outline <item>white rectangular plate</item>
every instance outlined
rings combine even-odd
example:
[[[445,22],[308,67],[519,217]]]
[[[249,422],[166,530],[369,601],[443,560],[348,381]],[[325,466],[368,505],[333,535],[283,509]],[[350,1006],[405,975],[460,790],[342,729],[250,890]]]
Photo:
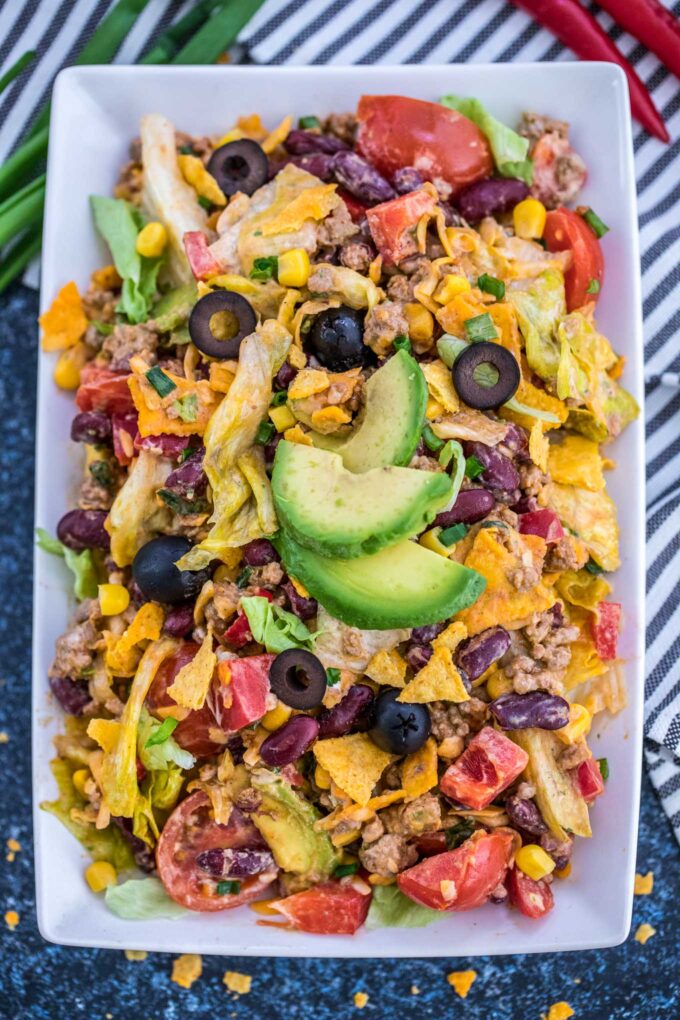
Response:
[[[73,278],[84,291],[91,271],[110,260],[92,227],[87,195],[110,193],[143,113],[162,112],[180,129],[195,135],[225,132],[238,116],[258,110],[269,127],[285,117],[352,110],[362,93],[396,93],[434,101],[447,92],[477,96],[501,119],[513,125],[524,110],[535,110],[572,122],[573,141],[590,170],[583,197],[612,229],[603,242],[607,278],[598,307],[598,325],[627,360],[623,382],[642,404],[642,340],[636,207],[628,99],[624,75],[610,64],[565,63],[529,65],[284,68],[217,67],[205,68],[72,68],[60,74],[54,91],[43,255],[41,308],[48,308],[58,288]],[[84,852],[57,820],[38,809],[39,801],[56,796],[49,768],[53,737],[63,722],[48,693],[47,674],[55,642],[72,609],[63,562],[37,551],[35,559],[33,666],[33,736],[37,901],[40,932],[49,941],[69,945],[230,954],[362,957],[439,956],[535,952],[602,947],[622,942],[629,931],[636,843],[642,728],[644,503],[643,420],[639,420],[611,448],[618,466],[609,476],[609,488],[619,507],[623,564],[615,579],[615,597],[625,605],[622,647],[630,696],[628,709],[612,721],[594,726],[593,753],[609,758],[611,774],[605,795],[593,810],[594,838],[577,842],[571,877],[557,883],[555,909],[543,922],[533,922],[510,910],[490,905],[470,913],[445,915],[429,928],[363,931],[353,937],[295,934],[256,925],[257,916],[246,907],[214,915],[196,914],[172,921],[125,921],[113,916],[83,882]],[[52,383],[53,357],[40,359],[37,436],[36,523],[52,532],[69,503],[79,476],[82,453],[68,438],[74,403]]]

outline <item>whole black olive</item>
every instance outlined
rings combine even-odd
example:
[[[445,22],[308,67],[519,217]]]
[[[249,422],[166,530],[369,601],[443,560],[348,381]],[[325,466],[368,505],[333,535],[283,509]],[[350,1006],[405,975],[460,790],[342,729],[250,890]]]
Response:
[[[520,380],[520,370],[517,361],[511,352],[496,343],[485,341],[472,342],[459,356],[454,363],[452,372],[454,385],[459,396],[468,406],[481,410],[486,410],[500,406],[512,397],[518,388]]]
[[[163,603],[176,604],[196,597],[209,576],[208,570],[194,571],[180,571],[174,564],[191,549],[191,543],[186,539],[179,536],[161,536],[146,543],[137,553],[132,564],[132,574],[135,581],[145,597]]]
[[[256,315],[251,305],[243,296],[233,292],[222,290],[216,290],[200,298],[192,309],[188,323],[189,333],[194,344],[201,352],[215,359],[229,359],[238,357],[241,341],[255,330],[257,320]],[[219,339],[212,330],[211,321],[216,314],[227,312],[236,318],[238,327],[237,332],[228,339]]]
[[[326,671],[319,659],[309,651],[297,648],[292,648],[279,653],[271,664],[269,675],[271,690],[284,704],[296,709],[308,709],[316,707],[321,704],[327,687],[327,678]]]
[[[363,314],[351,308],[343,305],[337,308],[327,309],[321,312],[315,317],[308,335],[310,344],[320,363],[333,371],[342,372],[364,364],[366,348],[363,342]]]
[[[431,732],[431,720],[426,705],[401,703],[396,700],[400,693],[400,690],[388,689],[381,693],[375,705],[375,724],[370,733],[372,740],[382,749],[390,754],[405,755],[413,753],[424,744]]]
[[[259,144],[249,139],[240,139],[220,146],[211,156],[206,169],[216,180],[225,195],[230,196],[238,192],[251,195],[268,180],[269,164],[267,156]]]

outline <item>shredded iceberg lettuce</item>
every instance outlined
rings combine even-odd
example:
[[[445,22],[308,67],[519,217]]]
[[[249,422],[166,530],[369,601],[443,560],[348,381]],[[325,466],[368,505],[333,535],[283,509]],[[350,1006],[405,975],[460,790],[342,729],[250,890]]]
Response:
[[[266,647],[268,652],[277,654],[289,648],[302,648],[313,651],[316,634],[311,633],[302,621],[295,615],[270,602],[267,598],[259,596],[241,598],[240,605],[248,620],[251,632],[255,640]]]
[[[115,498],[105,525],[111,537],[111,557],[120,568],[129,565],[140,548],[158,532],[163,531],[170,519],[170,513],[167,508],[158,506],[155,493],[162,487],[171,469],[170,462],[143,448],[131,467],[125,482]]]
[[[118,917],[128,920],[174,919],[187,913],[186,909],[171,899],[160,880],[154,876],[142,879],[131,879],[120,884],[108,887],[105,894],[105,902],[108,909]]]
[[[96,570],[91,549],[86,549],[78,553],[66,546],[41,528],[37,528],[36,533],[38,537],[37,544],[40,548],[49,553],[63,558],[73,575],[73,585],[75,597],[80,601],[87,598],[96,598],[98,589]]]

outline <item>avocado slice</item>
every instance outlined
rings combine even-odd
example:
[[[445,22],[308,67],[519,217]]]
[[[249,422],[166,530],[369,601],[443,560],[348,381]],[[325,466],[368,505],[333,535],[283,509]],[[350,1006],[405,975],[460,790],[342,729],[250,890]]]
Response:
[[[320,813],[280,776],[263,769],[252,773],[251,784],[260,796],[260,805],[249,816],[268,844],[277,864],[283,871],[304,876],[310,885],[328,878],[340,861],[340,852],[334,847],[326,833],[314,831],[314,823],[321,817]]]
[[[451,479],[447,474],[393,466],[376,468],[358,475],[346,470],[339,454],[285,441],[278,443],[272,477],[272,489],[277,515],[282,526],[298,543],[323,555],[350,558],[370,554],[423,530],[450,498],[453,490]]]
[[[429,625],[446,619],[472,604],[486,588],[486,581],[479,573],[428,550],[410,540],[402,541],[373,555],[347,560],[323,557],[301,546],[282,529],[273,540],[289,574],[298,579],[327,611],[347,625],[363,629],[387,629]]]
[[[348,436],[340,438],[329,435],[312,434],[314,446],[339,453],[347,470],[357,473],[388,465],[407,465],[413,455],[420,439],[428,396],[427,384],[419,364],[402,348],[371,376],[365,387],[365,407],[357,425]]]

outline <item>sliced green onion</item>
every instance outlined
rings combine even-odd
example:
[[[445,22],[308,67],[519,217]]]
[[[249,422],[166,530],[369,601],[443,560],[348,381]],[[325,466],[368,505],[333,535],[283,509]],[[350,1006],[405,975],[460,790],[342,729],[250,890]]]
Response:
[[[333,872],[333,878],[340,878],[354,874],[359,870],[359,863],[354,861],[353,863],[341,864],[336,867]]]
[[[114,483],[114,479],[110,464],[105,460],[96,460],[89,464],[89,472],[97,484],[107,489],[111,489]]]
[[[263,4],[264,0],[241,0],[241,3],[231,3],[215,11],[202,26],[173,58],[172,64],[203,64],[212,63],[236,41],[238,35],[242,29]]]
[[[224,880],[218,882],[216,888],[217,895],[237,894],[240,892],[241,884],[239,881],[233,880]]]
[[[485,313],[475,316],[464,321],[464,326],[467,338],[471,342],[496,339],[498,335],[495,325],[489,313]]]
[[[475,829],[475,824],[473,820],[468,818],[464,818],[455,825],[445,830],[446,844],[448,850],[456,849],[470,837]]]
[[[412,349],[411,340],[406,336],[400,335],[395,338],[393,342],[393,347],[395,351],[405,350],[410,353]]]
[[[16,234],[38,222],[42,217],[44,205],[44,176],[23,188],[0,205],[0,248],[13,238]]]
[[[242,589],[246,587],[251,576],[252,572],[252,568],[248,566],[245,566],[238,576],[236,582],[238,588]]]
[[[443,529],[438,536],[439,541],[444,545],[448,547],[460,541],[467,533],[469,529],[468,526],[462,523],[458,523],[450,527]]]
[[[36,225],[19,236],[4,260],[0,265],[0,294],[4,292],[11,283],[19,276],[34,257],[40,253],[42,242],[42,235],[40,227]]]
[[[255,437],[255,442],[262,445],[266,445],[273,437],[276,431],[274,424],[264,419],[259,425]]]
[[[600,289],[600,284],[598,280],[594,278],[591,278],[586,289],[586,293],[591,294],[595,294],[599,293]]]
[[[269,256],[254,259],[253,266],[249,273],[249,277],[254,280],[264,282],[274,277],[278,269],[278,260],[277,256]]]
[[[522,403],[513,397],[505,402],[502,406],[517,413],[532,417],[537,420],[555,424],[560,424],[560,418],[551,412],[529,406]]]
[[[603,568],[591,558],[585,565],[585,570],[591,574],[595,576],[601,575],[605,572]]]
[[[171,717],[167,717],[149,738],[146,742],[145,748],[149,748],[161,744],[170,737],[180,721]]]
[[[455,470],[452,474],[452,482],[453,486],[452,493],[449,503],[446,509],[451,509],[457,498],[465,474],[466,460],[461,443],[455,440],[451,440],[453,448],[453,457],[455,465]]]
[[[213,203],[206,197],[202,195],[199,195],[197,200],[199,205],[206,211],[211,211]]]
[[[610,769],[607,757],[604,757],[597,760],[599,768],[603,781],[605,782],[609,779],[610,773]]]
[[[274,393],[270,402],[270,406],[275,407],[281,406],[286,403],[288,398],[288,394],[286,390],[282,390]]]
[[[465,464],[465,476],[473,480],[483,473],[485,469],[485,467],[474,455],[467,458]]]
[[[341,675],[341,671],[337,668],[331,667],[326,669],[327,686],[334,686],[340,681]]]
[[[18,77],[22,72],[34,59],[36,55],[36,50],[29,50],[22,55],[7,71],[0,79],[0,93],[2,93],[12,81]]]
[[[216,9],[226,6],[227,0],[202,0],[193,6],[185,16],[169,26],[158,38],[149,52],[139,60],[140,64],[160,64],[170,61],[188,41],[193,33],[203,25]]]
[[[315,116],[304,116],[299,118],[298,123],[298,128],[303,130],[317,128],[321,128],[321,121]]]
[[[468,341],[454,337],[448,334],[444,334],[437,342],[437,350],[441,358],[448,367],[452,368],[457,358],[469,345]]]
[[[450,440],[444,443],[444,445],[439,454],[438,459],[439,464],[445,469],[447,468],[453,458],[455,446],[454,445],[454,441]]]
[[[427,448],[432,452],[438,453],[445,445],[444,440],[437,437],[430,426],[426,424],[422,431],[422,438]]]
[[[588,208],[583,212],[581,212],[581,216],[593,231],[598,239],[603,237],[610,229],[592,209]]]
[[[159,366],[154,366],[145,373],[147,379],[159,396],[164,397],[171,393],[176,388],[176,385]]]
[[[490,294],[500,301],[505,297],[505,283],[499,279],[485,273],[478,277],[477,284],[480,290]]]
[[[0,167],[0,199],[12,193],[19,183],[26,178],[30,170],[46,156],[48,141],[48,127],[44,127],[19,147]]]

